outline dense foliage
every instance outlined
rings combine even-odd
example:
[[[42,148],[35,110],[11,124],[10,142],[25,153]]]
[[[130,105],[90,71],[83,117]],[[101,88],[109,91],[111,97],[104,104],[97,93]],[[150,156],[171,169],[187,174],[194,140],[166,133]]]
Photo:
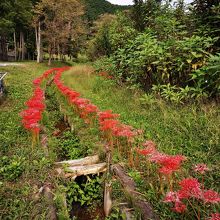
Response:
[[[80,0],[64,0],[60,1],[46,0],[29,0],[7,1],[3,0],[0,4],[0,60],[15,60],[36,59],[37,55],[40,56],[38,61],[41,62],[43,58],[43,52],[49,54],[51,59],[56,53],[56,58],[64,60],[66,54],[71,58],[75,58],[81,49],[84,48],[87,36],[90,32],[89,28],[95,19],[96,20],[101,14],[108,13],[114,14],[118,10],[123,10],[127,8],[126,6],[122,6],[114,5],[107,1],[103,0],[90,1]],[[38,46],[40,47],[38,51]]]
[[[187,11],[183,1],[178,1],[174,7],[168,3],[166,4],[161,4],[153,0],[147,1],[137,1],[131,12],[125,12],[119,13],[115,16],[110,18],[110,22],[102,17],[99,20],[99,25],[89,48],[90,57],[94,59],[106,56],[104,65],[99,66],[101,70],[106,70],[119,81],[137,85],[147,91],[149,91],[153,88],[160,92],[169,93],[167,86],[176,88],[171,93],[175,93],[175,90],[182,91],[182,97],[176,99],[177,102],[193,97],[203,98],[212,96],[215,97],[219,95],[219,74],[217,65],[219,58],[218,49],[219,51],[218,43],[219,39],[216,25],[219,21],[219,3],[214,3],[209,6],[209,11],[203,17],[197,16],[199,9],[202,10],[199,5],[201,2],[195,1]],[[206,29],[200,25],[206,16],[209,21],[206,25]],[[207,8],[202,9],[207,11]],[[169,96],[168,99],[173,99]]]
[[[109,2],[105,0],[82,0],[86,7],[85,17],[91,25],[93,21],[97,20],[100,15],[107,13],[111,14],[115,14],[118,11],[124,10],[130,8],[127,6],[114,5]]]

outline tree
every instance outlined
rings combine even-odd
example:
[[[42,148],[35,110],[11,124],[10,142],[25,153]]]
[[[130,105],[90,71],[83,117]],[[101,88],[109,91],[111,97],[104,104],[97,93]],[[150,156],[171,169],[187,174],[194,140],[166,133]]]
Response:
[[[42,24],[40,23],[38,26],[38,36],[39,34],[39,29],[42,25],[43,28],[42,32],[43,38],[47,46],[49,57],[48,66],[51,62],[52,55],[55,51],[57,49],[59,53],[63,54],[64,53],[68,43],[71,39],[75,38],[83,32],[81,25],[81,21],[80,17],[84,14],[83,5],[77,0],[62,0],[58,1],[54,0],[43,0],[36,5],[35,10],[38,14],[38,18],[42,18]]]
[[[12,33],[13,33],[15,24],[14,25],[14,20],[15,12],[12,6],[12,1],[4,0],[2,0],[0,3],[0,12],[1,10],[0,17],[0,60],[8,61],[7,50],[7,36]]]
[[[220,35],[220,28],[219,30],[220,22],[220,4],[219,0],[194,0],[192,3],[193,9],[192,7],[192,12],[194,15],[194,19],[200,29],[205,29],[204,32],[207,30],[208,30],[208,35],[210,35],[214,37],[219,37]],[[220,39],[218,39],[217,43],[216,41],[216,46],[219,46],[220,44]]]
[[[147,26],[150,26],[157,12],[161,2],[161,0],[146,0],[148,1],[140,0],[133,0],[134,4],[133,8],[132,9],[132,14],[131,16],[134,22],[134,25],[137,30],[143,32]]]
[[[1,47],[0,51],[1,51],[0,59],[7,60],[7,46],[8,44],[12,45],[12,41],[13,41],[15,53],[15,61],[17,58],[17,47],[19,48],[18,53],[19,51],[19,58],[23,60],[25,57],[25,51],[26,45],[25,41],[27,33],[31,31],[30,26],[30,22],[32,15],[31,9],[32,7],[32,1],[28,0],[15,0],[17,1],[9,0],[2,0],[0,3],[0,12],[1,10],[0,19],[0,31]],[[19,41],[18,39],[18,34],[20,37]],[[13,33],[13,38],[12,36]]]
[[[134,22],[135,28],[139,31],[144,31],[146,25],[145,18],[146,13],[144,1],[142,0],[133,0],[134,5],[132,9],[132,18]]]
[[[14,35],[14,39],[15,57],[15,61],[17,57],[16,44],[16,33],[20,34],[19,35],[19,39],[18,44],[19,48],[18,53],[18,58],[19,60],[23,60],[25,59],[26,49],[26,40],[27,32],[31,31],[31,22],[30,22],[32,18],[32,2],[29,0],[16,0],[18,1],[13,1],[12,6],[14,8],[15,12],[14,20],[15,26]]]

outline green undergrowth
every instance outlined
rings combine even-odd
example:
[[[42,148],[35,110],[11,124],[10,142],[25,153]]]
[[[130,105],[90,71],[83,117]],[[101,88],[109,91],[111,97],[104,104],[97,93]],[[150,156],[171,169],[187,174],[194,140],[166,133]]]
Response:
[[[78,74],[73,69],[63,74],[63,78],[65,85],[69,86],[75,90],[81,93],[82,96],[89,99],[102,110],[111,109],[116,113],[120,113],[120,120],[125,123],[133,126],[137,129],[143,129],[146,139],[154,140],[157,144],[160,151],[171,154],[182,154],[188,157],[188,162],[191,163],[202,162],[207,163],[214,169],[218,169],[219,158],[220,154],[220,129],[219,125],[220,121],[220,110],[219,106],[213,103],[207,104],[200,104],[172,105],[164,102],[164,101],[151,98],[143,103],[143,99],[144,95],[141,91],[128,89],[117,85],[114,81],[105,79],[94,74]]]
[[[184,165],[184,173],[188,176],[195,176],[192,170],[193,165],[199,163],[205,163],[212,169],[207,174],[205,181],[205,187],[218,190],[220,185],[219,177],[220,135],[220,109],[218,105],[214,103],[189,103],[182,105],[175,105],[167,103],[160,99],[156,99],[152,96],[144,93],[134,88],[127,88],[122,86],[118,86],[113,80],[109,80],[98,76],[94,73],[89,74],[85,71],[80,71],[80,65],[63,74],[63,78],[64,84],[81,93],[82,97],[90,99],[93,104],[97,105],[100,110],[112,109],[114,113],[119,113],[121,121],[126,124],[131,125],[135,128],[144,130],[144,136],[146,140],[150,139],[156,142],[160,151],[172,155],[181,154],[186,156],[187,160]],[[153,173],[151,181],[142,174],[134,170],[130,170],[130,175],[134,178],[141,193],[153,204],[156,211],[160,215],[161,219],[178,219],[179,217],[176,213],[171,213],[167,204],[162,203],[163,195],[155,193],[155,185],[158,185],[158,179]],[[189,210],[185,218],[190,219],[195,218],[193,210]]]
[[[67,103],[65,98],[57,91],[55,85],[52,85],[47,88],[47,112],[49,113],[44,119],[44,121],[48,121],[47,125],[48,132],[50,133],[49,144],[56,156],[56,161],[75,159],[83,158],[89,155],[99,154],[100,145],[98,136],[96,135],[97,131],[87,127],[79,117]],[[58,188],[55,193],[56,194],[55,199],[58,209],[58,216],[61,218],[68,219],[79,213],[78,209],[85,214],[95,216],[96,210],[103,210],[102,208],[103,198],[103,193],[102,189],[104,176],[88,175],[90,176],[83,176],[76,179],[75,181],[70,179],[62,180],[57,180]],[[65,213],[65,211],[62,206],[62,194],[66,195],[68,216]]]
[[[61,95],[53,84],[48,91],[50,95],[50,102],[52,101],[53,105],[48,103],[47,106],[56,106],[58,112],[58,108],[62,118],[68,118],[69,128],[57,137],[51,139],[50,146],[54,146],[58,155],[67,159],[76,159],[90,155],[99,154],[100,160],[105,161],[104,147],[105,141],[104,143],[96,126],[89,126],[75,113],[73,108],[69,105],[67,100]],[[71,213],[71,208],[73,203],[73,215],[82,212],[91,219],[104,219],[103,213],[103,193],[104,181],[106,177],[105,175],[99,176],[91,175],[87,177],[83,176],[75,180],[77,181],[68,180],[59,182],[60,186],[59,187],[66,194],[69,212]],[[112,187],[114,204],[110,216],[106,219],[110,220],[119,219],[125,219],[119,208],[121,203],[127,204],[124,193],[118,180],[114,178],[112,181]],[[49,121],[57,121],[61,118],[56,116],[53,120],[49,118]],[[52,110],[49,117],[54,114]],[[61,151],[63,155],[59,155]],[[77,212],[76,209],[80,209]],[[138,217],[138,211],[136,214]],[[63,211],[58,212],[62,213]]]
[[[46,157],[42,148],[37,145],[32,151],[31,144],[31,138],[27,131],[23,128],[19,114],[25,107],[24,103],[32,96],[33,89],[32,84],[33,79],[41,75],[48,67],[45,63],[41,64],[37,64],[34,62],[23,62],[18,66],[1,67],[0,72],[9,72],[5,79],[7,94],[5,100],[0,107],[0,219],[46,219],[47,207],[43,199],[35,200],[34,195],[38,192],[40,187],[46,182],[53,182],[53,177],[49,174],[53,160],[53,156]],[[62,66],[62,63],[57,63],[53,66]]]

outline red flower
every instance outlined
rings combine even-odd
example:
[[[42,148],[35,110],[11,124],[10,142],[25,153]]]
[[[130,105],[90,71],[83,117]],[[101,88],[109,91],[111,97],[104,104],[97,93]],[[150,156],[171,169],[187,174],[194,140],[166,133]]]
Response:
[[[101,124],[100,130],[104,131],[108,131],[107,130],[113,131],[115,127],[119,124],[119,121],[110,119],[106,120],[105,120],[100,123],[100,126]]]
[[[171,191],[167,193],[163,201],[163,202],[167,203],[174,202],[179,202],[180,201],[179,194],[180,193],[176,192]]]
[[[84,108],[86,105],[90,103],[90,100],[82,98],[77,98],[73,101],[75,105],[79,108]]]
[[[147,140],[144,144],[143,142],[143,146],[146,147],[152,148],[156,148],[156,144],[151,140]]]
[[[220,195],[216,192],[212,190],[208,190],[204,192],[203,195],[202,199],[203,199],[205,203],[219,203],[220,201]]]
[[[84,109],[84,110],[87,114],[90,113],[94,113],[98,111],[98,110],[97,106],[96,106],[92,104],[87,104]]]
[[[72,100],[80,96],[80,93],[76,92],[72,90],[71,90],[68,95],[70,100]]]
[[[174,207],[170,209],[172,210],[179,213],[183,213],[186,209],[186,205],[180,200],[179,192],[175,192],[171,191],[169,192],[168,192],[163,201],[163,202],[168,203],[174,203]]]
[[[176,202],[175,203],[175,204],[173,208],[171,208],[172,210],[178,213],[182,213],[186,211],[186,205],[180,201]]]
[[[198,164],[194,166],[194,171],[200,173],[200,174],[204,174],[205,172],[210,170],[207,166],[206,164]]]
[[[156,153],[151,155],[153,156],[149,159],[154,162],[162,166],[159,170],[159,172],[165,174],[165,175],[169,175],[173,173],[172,172],[176,171],[180,168],[181,164],[181,162],[185,160],[186,158],[184,156],[180,155],[171,156],[169,155],[163,154],[156,152],[154,152]]]
[[[112,110],[105,110],[107,111],[100,112],[98,113],[99,119],[100,123],[101,122],[107,119],[115,119],[119,117],[121,115],[117,114],[113,114],[112,111]]]
[[[211,220],[220,220],[220,213],[212,213],[210,218],[208,219]]]
[[[157,152],[155,148],[156,147],[150,146],[144,149],[137,149],[137,153],[138,153],[145,156],[149,155],[153,155],[154,154]]]
[[[190,197],[201,198],[202,192],[201,187],[200,189],[201,185],[196,178],[187,178],[185,179],[183,179],[179,184],[181,187],[180,191],[179,189],[179,194],[180,198],[186,198],[186,199]]]
[[[41,83],[43,79],[43,77],[38,77],[40,78],[35,78],[37,79],[33,80],[33,84],[36,86],[39,86]]]
[[[130,138],[134,136],[136,134],[131,130],[134,129],[130,126],[121,124],[117,127],[115,127],[114,131],[114,135],[119,137],[123,137]]]

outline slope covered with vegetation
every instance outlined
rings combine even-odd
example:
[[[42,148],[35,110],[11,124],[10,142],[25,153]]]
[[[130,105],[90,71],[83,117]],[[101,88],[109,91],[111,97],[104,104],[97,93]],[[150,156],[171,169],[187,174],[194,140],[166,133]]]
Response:
[[[150,219],[219,220],[220,214],[219,174],[220,118],[219,106],[220,94],[220,39],[219,35],[220,13],[220,1],[194,0],[187,6],[183,0],[171,1],[149,0],[134,0],[134,5],[130,7],[113,5],[104,0],[1,0],[0,5],[0,61],[15,60],[19,65],[5,66],[0,63],[0,72],[10,72],[4,79],[7,94],[0,92],[0,219],[53,219],[122,220],[128,210],[134,219]],[[47,70],[46,62],[54,68]],[[32,59],[37,61],[23,62],[27,59]],[[0,80],[1,88],[5,85]],[[123,185],[123,177],[127,180]],[[118,174],[119,169],[123,175]]]
[[[127,6],[123,6],[111,4],[111,3],[105,0],[83,0],[84,3],[86,8],[85,16],[88,21],[91,22],[97,20],[98,17],[103,14],[107,13],[111,14],[115,14],[117,11],[121,11],[130,8]]]

